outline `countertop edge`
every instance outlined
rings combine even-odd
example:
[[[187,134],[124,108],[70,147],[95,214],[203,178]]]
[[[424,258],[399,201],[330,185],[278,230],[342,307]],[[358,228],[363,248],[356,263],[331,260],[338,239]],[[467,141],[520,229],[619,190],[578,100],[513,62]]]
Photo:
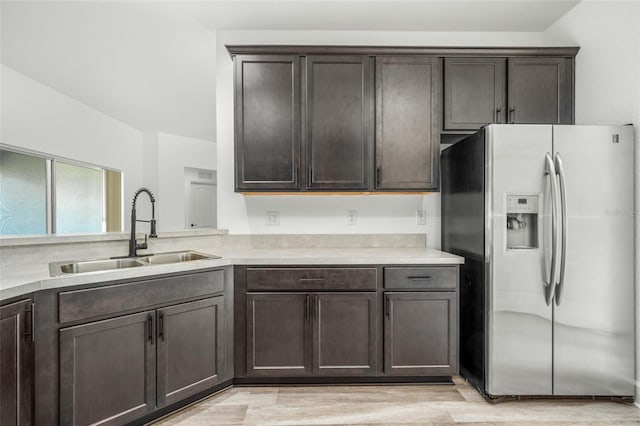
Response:
[[[311,265],[315,266],[330,265],[382,265],[386,266],[405,265],[457,265],[464,264],[463,257],[433,249],[424,249],[420,255],[415,254],[416,249],[409,249],[406,257],[388,256],[384,249],[361,249],[370,253],[348,257],[336,257],[316,255],[298,256],[277,256],[273,254],[278,250],[269,250],[270,256],[247,256],[237,255],[223,256],[218,259],[199,260],[191,262],[152,266],[111,271],[104,271],[54,277],[46,277],[0,288],[0,302],[43,290],[47,290],[126,279],[134,279],[183,272],[188,272],[219,267],[234,266],[268,265],[281,266],[300,266]],[[392,249],[397,252],[403,249]]]

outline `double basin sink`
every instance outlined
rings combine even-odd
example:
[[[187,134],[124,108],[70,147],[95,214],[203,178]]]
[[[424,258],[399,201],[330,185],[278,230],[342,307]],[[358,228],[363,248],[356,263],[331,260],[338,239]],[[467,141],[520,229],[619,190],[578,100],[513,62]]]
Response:
[[[68,261],[60,262],[53,262],[49,264],[50,276],[56,276],[70,274],[115,270],[136,267],[142,267],[146,266],[179,263],[201,260],[216,259],[221,257],[193,251],[181,251],[175,252],[160,253],[133,258],[124,258],[95,260],[72,262]]]

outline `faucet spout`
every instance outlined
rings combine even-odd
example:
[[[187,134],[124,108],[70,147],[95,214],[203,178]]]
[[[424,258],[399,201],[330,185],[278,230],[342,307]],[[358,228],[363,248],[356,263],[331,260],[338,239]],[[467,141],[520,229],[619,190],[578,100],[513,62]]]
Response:
[[[145,242],[140,244],[136,242],[136,222],[150,222],[150,231],[149,238],[157,238],[156,230],[155,207],[155,198],[152,192],[147,188],[143,187],[136,191],[133,197],[131,215],[131,234],[129,242],[129,252],[128,257],[138,257],[137,250],[140,249],[145,249],[148,247],[147,242],[147,236],[145,233]],[[150,199],[152,207],[152,218],[149,220],[138,220],[136,216],[136,208],[137,198],[142,193],[146,193]]]

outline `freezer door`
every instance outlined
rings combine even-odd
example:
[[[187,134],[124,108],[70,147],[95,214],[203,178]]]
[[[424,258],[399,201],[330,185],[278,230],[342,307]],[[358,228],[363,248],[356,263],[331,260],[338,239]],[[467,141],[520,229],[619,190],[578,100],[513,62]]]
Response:
[[[552,156],[552,127],[541,125],[492,125],[487,128],[487,200],[487,251],[489,258],[487,308],[488,351],[487,358],[487,392],[492,395],[550,395],[552,391],[552,309],[545,298],[545,284],[549,282],[550,238],[549,234],[550,222],[549,177],[545,175],[545,157],[548,152]],[[507,200],[514,195],[519,195],[526,199],[537,198],[537,236],[532,248],[507,248],[507,226],[516,231],[528,232],[532,223],[514,225],[514,219],[507,218]]]
[[[634,394],[634,263],[634,176],[633,165],[634,151],[633,130],[631,126],[554,126],[553,133],[555,153],[560,156],[565,175],[566,191],[567,234],[565,275],[560,285],[558,302],[554,308],[554,395],[630,396]]]

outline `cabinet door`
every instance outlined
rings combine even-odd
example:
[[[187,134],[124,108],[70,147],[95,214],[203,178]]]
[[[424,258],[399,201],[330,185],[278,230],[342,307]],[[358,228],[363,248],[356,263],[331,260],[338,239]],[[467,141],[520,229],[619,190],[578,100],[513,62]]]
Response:
[[[33,424],[33,357],[31,300],[23,300],[0,308],[0,425],[4,426],[15,425],[28,425]]]
[[[306,99],[305,106],[307,177],[307,189],[349,189],[360,190],[369,188],[371,170],[372,134],[370,128],[373,119],[372,72],[371,58],[363,56],[308,56],[306,62]]]
[[[149,311],[62,329],[59,333],[60,339],[60,423],[65,425],[108,424],[124,424],[153,411],[155,407],[155,388],[156,378],[155,371],[154,312]]]
[[[385,292],[385,374],[390,375],[451,375],[457,373],[457,315],[456,292]]]
[[[158,310],[157,381],[157,407],[166,406],[212,387],[220,382],[220,375],[224,367],[225,336],[224,323],[224,297],[220,296],[203,300],[172,306]]]
[[[444,130],[475,130],[492,123],[504,123],[506,115],[506,58],[446,58],[444,64]]]
[[[434,57],[377,57],[376,62],[376,189],[399,189],[430,190],[438,188],[439,133],[441,80],[441,59]]]
[[[347,375],[374,375],[376,371],[376,321],[377,301],[375,292],[364,292],[360,293],[319,293],[314,296],[313,315],[315,319],[313,330],[313,353],[314,375],[342,376]]]
[[[535,58],[510,58],[508,62],[508,106],[508,122],[526,124],[571,124],[573,120],[572,92],[573,78],[572,59],[563,58],[537,57]]]
[[[247,376],[296,376],[305,375],[311,373],[310,302],[311,295],[303,293],[247,293]]]
[[[235,56],[235,161],[236,191],[251,190],[270,190],[299,189],[300,143],[300,119],[299,56],[276,56],[272,55],[250,56]]]

